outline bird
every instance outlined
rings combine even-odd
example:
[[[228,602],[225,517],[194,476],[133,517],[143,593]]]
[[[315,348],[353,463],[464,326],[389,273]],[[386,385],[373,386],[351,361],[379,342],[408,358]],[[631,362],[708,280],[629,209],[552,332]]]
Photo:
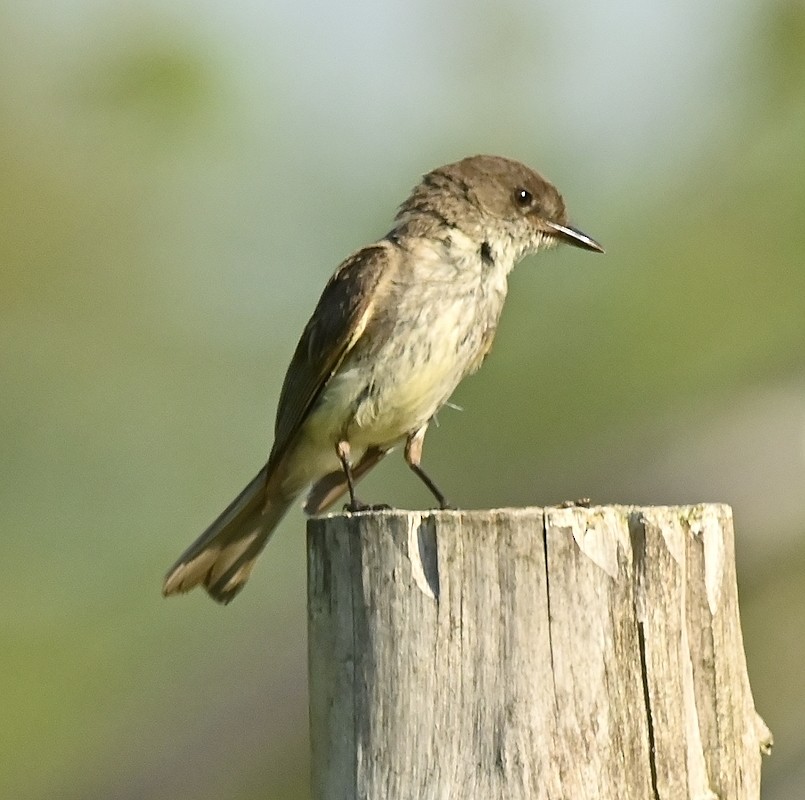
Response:
[[[399,208],[389,234],[347,256],[329,279],[293,353],[279,396],[272,449],[265,465],[212,524],[183,552],[164,577],[164,596],[186,592],[200,584],[214,600],[226,605],[241,591],[268,539],[291,506],[307,491],[303,510],[310,515],[320,514],[348,494],[347,511],[368,509],[357,497],[354,485],[400,444],[407,464],[429,489],[441,509],[450,507],[447,498],[421,465],[427,427],[464,377],[477,371],[491,348],[506,297],[508,274],[524,256],[564,243],[593,252],[604,252],[600,244],[570,224],[562,196],[551,182],[522,163],[501,156],[475,155],[428,171]]]

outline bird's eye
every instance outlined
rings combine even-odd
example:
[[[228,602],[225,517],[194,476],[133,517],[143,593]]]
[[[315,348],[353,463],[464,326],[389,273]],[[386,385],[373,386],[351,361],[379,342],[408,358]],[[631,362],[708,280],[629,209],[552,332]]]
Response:
[[[516,188],[514,195],[515,204],[522,209],[529,209],[533,204],[534,199],[531,192],[524,188]]]

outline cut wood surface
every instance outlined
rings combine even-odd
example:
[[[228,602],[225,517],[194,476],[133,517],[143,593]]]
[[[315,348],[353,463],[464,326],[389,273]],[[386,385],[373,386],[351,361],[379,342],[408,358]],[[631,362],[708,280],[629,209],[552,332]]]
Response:
[[[769,749],[772,737],[755,711],[745,663],[738,608],[731,509],[722,504],[679,507],[526,508],[485,511],[390,511],[329,515],[308,522],[309,660],[313,798],[319,800],[682,800],[759,800],[761,750]]]

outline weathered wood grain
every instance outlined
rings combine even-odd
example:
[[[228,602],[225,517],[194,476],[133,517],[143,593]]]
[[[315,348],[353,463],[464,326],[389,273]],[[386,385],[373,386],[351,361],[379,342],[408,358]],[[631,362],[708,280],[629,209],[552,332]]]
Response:
[[[672,508],[535,508],[461,512],[396,511],[334,515],[310,520],[308,530],[309,650],[313,800],[685,800],[759,800],[760,751],[770,745],[770,734],[755,712],[745,664],[738,609],[731,511],[724,505]]]

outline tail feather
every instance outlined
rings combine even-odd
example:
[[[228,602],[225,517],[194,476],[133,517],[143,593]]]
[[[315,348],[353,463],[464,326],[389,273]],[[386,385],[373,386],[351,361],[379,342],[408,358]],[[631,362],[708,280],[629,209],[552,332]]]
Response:
[[[275,496],[269,491],[265,466],[224,511],[178,559],[168,572],[163,585],[163,594],[167,596],[188,591],[198,585],[202,585],[213,599],[222,603],[230,602],[243,587],[250,574],[255,561],[274,529],[293,502],[294,497]]]

